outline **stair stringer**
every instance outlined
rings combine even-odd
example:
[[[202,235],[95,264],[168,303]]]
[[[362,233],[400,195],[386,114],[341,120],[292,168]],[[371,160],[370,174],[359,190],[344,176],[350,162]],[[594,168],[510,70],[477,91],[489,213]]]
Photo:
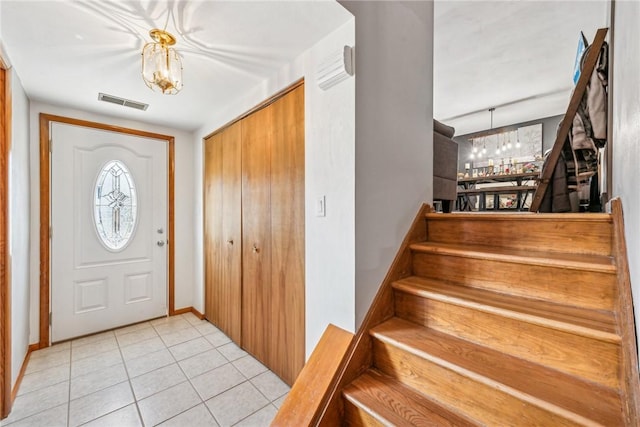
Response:
[[[620,376],[623,415],[627,425],[631,426],[640,425],[640,376],[638,366],[638,353],[636,335],[636,330],[627,251],[624,229],[624,221],[622,203],[619,197],[611,200],[610,205],[613,222],[613,254],[617,268],[617,278],[618,290],[615,310],[617,331],[622,343]]]
[[[334,427],[342,424],[344,416],[344,403],[341,393],[344,388],[373,365],[372,354],[372,338],[369,334],[369,330],[392,317],[395,311],[392,283],[412,274],[412,256],[410,246],[415,243],[427,240],[427,225],[425,219],[426,214],[433,209],[428,205],[423,203],[397,253],[395,258],[374,299],[344,358],[344,361],[333,381],[325,406],[318,417],[311,425],[326,427]]]

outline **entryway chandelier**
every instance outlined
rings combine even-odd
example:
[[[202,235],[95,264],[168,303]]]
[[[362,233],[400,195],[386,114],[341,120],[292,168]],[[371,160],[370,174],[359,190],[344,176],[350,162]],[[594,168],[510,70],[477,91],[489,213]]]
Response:
[[[183,85],[182,76],[182,64],[181,59],[177,51],[172,47],[176,42],[175,37],[164,30],[156,29],[152,29],[149,33],[154,42],[150,42],[145,45],[142,51],[142,76],[145,83],[148,87],[155,91],[159,91],[165,94],[176,94],[181,90]]]

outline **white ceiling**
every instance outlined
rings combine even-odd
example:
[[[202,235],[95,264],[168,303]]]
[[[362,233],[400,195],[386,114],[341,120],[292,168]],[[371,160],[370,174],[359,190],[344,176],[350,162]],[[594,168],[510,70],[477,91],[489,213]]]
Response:
[[[497,127],[565,113],[573,85],[572,76],[579,34],[581,29],[590,42],[598,28],[606,26],[607,0],[575,1],[530,1],[436,1],[434,15],[434,114],[435,118],[455,127],[457,136],[490,128],[490,107],[495,107],[493,126]]]
[[[240,93],[255,86],[352,17],[336,1],[220,1],[184,0],[162,1],[139,0],[133,1],[104,0],[52,1],[2,0],[0,5],[2,41],[29,97],[33,99],[103,114],[164,125],[191,131],[201,126],[218,109],[222,109]],[[565,111],[572,84],[571,77],[579,31],[583,30],[589,40],[606,21],[606,0],[570,1],[447,1],[435,1],[434,50],[434,117],[456,127],[457,135],[490,128],[489,108],[495,106],[494,127],[560,114]],[[178,37],[177,48],[183,57],[185,87],[178,95],[168,96],[153,92],[144,85],[140,75],[140,53],[151,28],[163,28],[169,15],[167,29]],[[143,112],[97,101],[98,91],[150,104],[149,109]]]
[[[203,125],[216,109],[222,109],[240,93],[254,87],[351,18],[350,14],[335,1],[196,1],[188,0],[156,1],[142,0],[132,1],[96,0],[62,1],[27,1],[2,0],[0,5],[2,41],[30,99],[120,117],[192,131]],[[182,54],[184,89],[178,94],[173,96],[156,93],[147,88],[141,78],[141,49],[150,40],[149,29],[164,27],[168,17],[167,30],[177,37],[176,49]],[[100,92],[150,104],[146,112],[97,101]]]

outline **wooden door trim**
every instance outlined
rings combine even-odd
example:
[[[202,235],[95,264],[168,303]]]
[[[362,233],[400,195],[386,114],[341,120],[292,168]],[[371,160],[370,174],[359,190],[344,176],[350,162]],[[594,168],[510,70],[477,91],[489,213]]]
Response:
[[[0,314],[0,419],[4,418],[9,414],[12,405],[11,390],[12,365],[11,360],[11,302],[8,243],[8,225],[9,183],[8,162],[11,143],[10,133],[11,111],[10,81],[6,65],[3,60],[4,55],[0,51],[0,194],[0,304],[2,308]]]
[[[40,334],[39,349],[49,346],[50,279],[50,211],[51,207],[50,192],[50,157],[49,144],[51,123],[56,122],[150,138],[162,140],[166,140],[168,144],[168,190],[167,194],[168,200],[168,297],[169,315],[175,315],[175,279],[174,275],[175,261],[175,244],[174,207],[175,195],[174,191],[175,173],[175,138],[171,136],[101,123],[43,113],[40,113],[40,242],[40,279],[39,330]]]

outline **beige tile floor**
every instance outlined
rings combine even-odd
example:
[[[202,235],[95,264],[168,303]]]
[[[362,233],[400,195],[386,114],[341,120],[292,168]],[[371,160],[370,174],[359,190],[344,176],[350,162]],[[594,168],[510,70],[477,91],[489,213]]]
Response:
[[[113,427],[146,426],[198,427],[203,426],[268,426],[289,390],[288,386],[264,366],[237,346],[223,333],[211,324],[190,314],[154,320],[56,345],[32,353],[11,413],[0,425],[13,427],[38,426],[54,427],[97,426]]]

